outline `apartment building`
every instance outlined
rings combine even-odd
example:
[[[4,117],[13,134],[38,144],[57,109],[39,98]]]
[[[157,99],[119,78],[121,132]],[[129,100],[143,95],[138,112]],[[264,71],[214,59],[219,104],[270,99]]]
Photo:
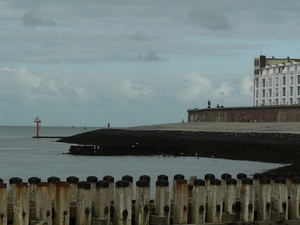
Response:
[[[275,105],[287,105],[300,104],[300,59],[282,58],[267,58],[263,54],[259,57],[254,59],[254,83],[253,104],[254,106]]]

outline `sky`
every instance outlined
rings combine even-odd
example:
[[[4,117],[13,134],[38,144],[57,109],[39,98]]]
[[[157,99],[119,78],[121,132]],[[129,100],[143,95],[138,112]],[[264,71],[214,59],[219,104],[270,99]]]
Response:
[[[254,58],[262,54],[268,57],[290,58],[300,58],[299,49],[300,1],[296,0],[254,0],[250,1],[230,0],[191,0],[187,1],[169,0],[153,0],[149,1],[131,0],[93,0],[81,1],[0,0],[0,125],[11,126],[35,126],[34,119],[38,115],[42,121],[41,126],[78,126],[105,127],[109,123],[114,127],[123,127],[180,122],[187,119],[187,109],[206,108],[209,99],[213,108],[219,104],[225,107],[244,106],[252,106]]]

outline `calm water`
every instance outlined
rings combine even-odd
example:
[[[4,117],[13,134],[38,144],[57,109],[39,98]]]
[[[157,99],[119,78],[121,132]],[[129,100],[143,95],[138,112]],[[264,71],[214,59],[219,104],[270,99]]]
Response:
[[[103,176],[110,175],[115,177],[115,181],[120,180],[125,175],[132,175],[135,183],[141,175],[149,175],[152,181],[156,180],[158,175],[166,173],[172,181],[174,174],[182,174],[188,179],[191,175],[195,175],[199,178],[203,179],[206,173],[213,173],[219,179],[224,172],[229,173],[234,177],[241,172],[251,176],[252,174],[281,166],[280,164],[275,164],[245,161],[237,161],[212,158],[182,157],[171,157],[153,156],[149,157],[123,156],[106,157],[92,156],[74,156],[62,153],[68,152],[70,144],[60,143],[54,141],[57,139],[40,139],[32,138],[35,134],[35,127],[18,127],[0,126],[0,176],[7,184],[10,177],[21,177],[26,183],[29,177],[36,176],[45,181],[51,176],[56,176],[64,180],[70,176],[77,176],[81,180],[85,180],[90,175],[96,176],[101,180]],[[40,136],[68,136],[96,129],[98,128],[88,128],[85,131],[82,126],[77,128],[67,127],[42,127]]]

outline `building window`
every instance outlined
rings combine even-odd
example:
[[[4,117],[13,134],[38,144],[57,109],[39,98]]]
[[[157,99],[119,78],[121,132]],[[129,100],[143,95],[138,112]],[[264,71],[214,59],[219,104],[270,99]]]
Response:
[[[269,78],[269,87],[273,86],[272,85],[272,78]]]
[[[300,95],[300,86],[298,86],[297,89],[297,94]]]
[[[290,96],[294,95],[293,94],[293,87],[290,87]]]
[[[286,94],[286,88],[282,88],[282,96],[285,96]]]
[[[298,84],[300,84],[300,75],[298,75]]]
[[[268,96],[271,97],[272,97],[272,89],[269,89],[269,93]]]
[[[275,99],[275,105],[278,105],[278,99]]]
[[[290,79],[290,83],[292,86],[293,82],[293,76],[291,76]]]
[[[283,85],[286,85],[286,77],[283,77]]]
[[[265,87],[265,79],[262,79],[262,83],[263,85],[261,86]]]
[[[279,93],[279,92],[278,88],[275,89],[276,97],[278,97]]]
[[[276,86],[280,85],[279,84],[279,79],[280,78],[276,77],[275,82],[276,82]]]
[[[258,106],[258,100],[256,100],[256,106]]]
[[[257,79],[255,81],[256,85],[255,83],[257,89],[259,87],[259,83]]]
[[[271,100],[268,100],[268,104],[271,105]]]
[[[293,103],[293,98],[290,98],[289,100],[289,104],[292,105]]]
[[[283,103],[285,106],[286,102],[286,101],[283,97],[282,101],[282,105]]]
[[[262,106],[266,105],[265,104],[265,100],[262,100]]]
[[[297,104],[300,104],[300,98],[297,98]]]
[[[261,97],[265,97],[265,89],[262,90],[262,94],[263,96]]]
[[[258,90],[256,90],[256,98],[258,98]]]

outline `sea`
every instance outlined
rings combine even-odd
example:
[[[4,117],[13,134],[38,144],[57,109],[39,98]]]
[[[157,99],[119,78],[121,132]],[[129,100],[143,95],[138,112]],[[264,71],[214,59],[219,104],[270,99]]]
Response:
[[[58,138],[33,138],[36,134],[36,127],[32,126],[0,126],[0,176],[4,181],[4,183],[9,183],[9,179],[13,177],[19,177],[26,183],[30,177],[39,177],[42,181],[46,181],[49,177],[54,176],[58,177],[64,182],[68,176],[77,176],[80,181],[85,181],[88,176],[96,176],[101,181],[105,175],[109,175],[114,177],[116,181],[121,180],[124,175],[132,175],[134,184],[143,175],[149,175],[152,183],[157,180],[157,176],[163,174],[169,176],[169,181],[173,180],[174,175],[183,174],[187,180],[191,176],[195,176],[200,179],[204,179],[205,174],[209,173],[214,174],[216,178],[221,179],[222,173],[230,173],[234,179],[238,173],[245,173],[249,178],[255,173],[261,173],[265,171],[283,166],[282,164],[267,163],[248,161],[240,161],[220,159],[211,156],[210,158],[188,157],[168,157],[160,155],[152,156],[76,156],[68,154],[69,150],[71,144],[65,143],[57,142]],[[55,127],[45,126],[40,128],[40,136],[69,136],[102,128],[92,127]]]

